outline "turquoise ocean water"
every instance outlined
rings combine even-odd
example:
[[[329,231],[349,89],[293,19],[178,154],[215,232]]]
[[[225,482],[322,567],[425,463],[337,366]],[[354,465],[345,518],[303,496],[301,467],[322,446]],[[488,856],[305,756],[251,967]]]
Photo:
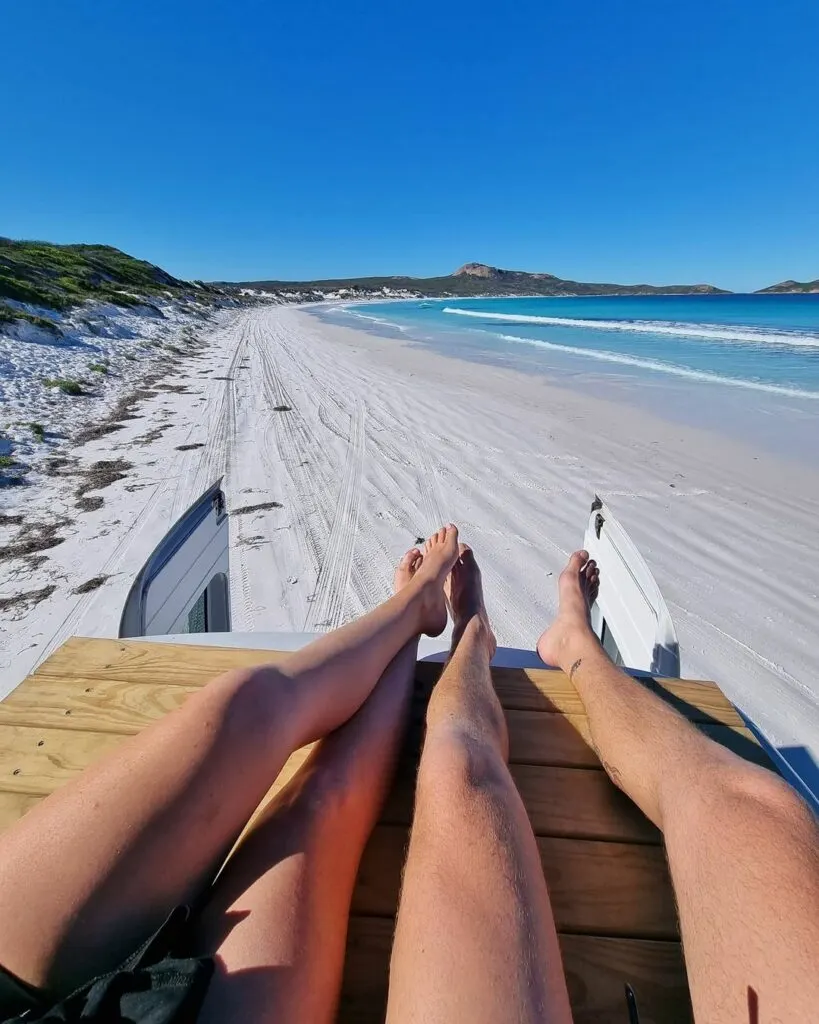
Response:
[[[819,295],[733,295],[715,296],[460,299],[343,304],[316,309],[316,315],[331,322],[365,330],[454,357],[542,376],[553,384],[578,389],[591,396],[625,403],[672,421],[689,424],[819,469]]]
[[[519,298],[419,301],[347,306],[335,312],[375,327],[398,329],[406,336],[468,358],[541,369],[555,374],[584,372],[648,379],[656,383],[684,380],[819,402],[819,295],[731,295],[562,298]]]

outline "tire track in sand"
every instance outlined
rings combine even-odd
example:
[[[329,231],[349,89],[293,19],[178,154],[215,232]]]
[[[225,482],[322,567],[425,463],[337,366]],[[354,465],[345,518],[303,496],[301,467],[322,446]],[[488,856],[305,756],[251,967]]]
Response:
[[[345,545],[335,554],[327,548],[335,534],[354,546],[355,532],[342,524],[334,531],[335,519],[349,508],[354,508],[356,521],[360,504],[363,469],[364,406],[352,412],[325,384],[325,394],[352,422],[351,432],[358,425],[358,457],[351,464],[349,452],[340,481],[326,443],[296,406],[283,380],[284,372],[296,382],[300,376],[298,362],[281,340],[275,328],[269,334],[262,332],[257,340],[257,350],[260,357],[264,397],[270,408],[286,405],[288,412],[275,415],[273,422],[274,440],[281,464],[290,481],[296,500],[291,510],[293,532],[305,566],[309,566],[318,587],[320,580],[330,572],[340,583],[335,584],[342,611],[330,606],[315,589],[307,601],[311,607],[306,616],[308,622],[322,622],[329,613],[336,625],[341,625],[345,595],[351,606],[351,614],[358,614],[367,607],[371,598],[371,587],[361,565],[352,559],[353,548]],[[357,466],[355,480],[347,503],[343,500],[349,472]],[[341,558],[340,567],[324,569],[328,558]],[[317,603],[325,605],[325,618],[317,615],[312,606]],[[281,358],[290,364],[280,369],[279,362]]]
[[[353,556],[357,533],[366,443],[366,406],[358,399],[351,415],[350,438],[342,483],[330,533],[311,608],[305,621],[305,631],[312,631],[318,628],[334,629],[341,624],[345,599],[353,568]]]

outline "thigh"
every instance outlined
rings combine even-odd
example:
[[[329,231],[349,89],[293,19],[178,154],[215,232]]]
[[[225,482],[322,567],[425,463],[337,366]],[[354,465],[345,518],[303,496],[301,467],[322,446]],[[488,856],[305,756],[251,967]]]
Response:
[[[192,902],[206,887],[294,747],[294,737],[287,715],[288,699],[275,668],[250,678],[237,674],[221,677],[195,693],[180,707],[118,747],[38,805],[0,837],[0,963],[27,982],[64,994],[120,963],[158,927],[176,904]]]
[[[739,763],[726,768],[717,761],[703,777],[687,770],[682,785],[670,786],[672,797],[663,811],[663,829],[680,918],[686,963],[696,1020],[711,1024],[756,1024],[765,1020],[806,1021],[815,1017],[819,991],[819,831],[809,810],[781,780],[763,769]]]
[[[567,992],[550,904],[535,841],[520,797],[505,763],[493,745],[438,729],[427,737],[419,772],[416,811],[406,867],[391,965],[388,1022],[438,1022],[558,1021],[567,1024],[571,1019]]]

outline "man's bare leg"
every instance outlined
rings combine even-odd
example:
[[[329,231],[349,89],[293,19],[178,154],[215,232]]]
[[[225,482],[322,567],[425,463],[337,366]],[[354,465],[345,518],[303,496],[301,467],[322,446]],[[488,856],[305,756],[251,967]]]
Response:
[[[199,1018],[202,1024],[235,1021],[306,1021],[317,1024],[334,1020],[342,976],[350,902],[362,852],[388,792],[411,705],[417,653],[417,639],[405,646],[392,662],[363,706],[349,721],[320,743],[305,766],[269,807],[223,871],[202,914],[198,946],[216,957],[217,968]],[[396,572],[395,590],[407,586],[422,560],[404,559]]]
[[[387,1018],[389,1022],[453,1022],[571,1022],[571,1016],[554,923],[536,843],[520,797],[507,767],[508,741],[504,717],[493,688],[489,666],[496,645],[484,607],[479,571],[471,551],[462,545],[462,555],[451,576],[451,602],[456,623],[451,656],[431,698],[427,715],[427,731],[418,776],[416,807],[393,948]]]
[[[816,1016],[819,999],[819,835],[814,817],[796,794],[777,776],[745,761],[707,738],[660,699],[613,665],[590,629],[588,614],[589,591],[597,585],[598,572],[585,551],[574,553],[560,578],[560,610],[554,624],[542,635],[537,648],[544,661],[559,666],[571,677],[585,705],[595,748],[611,778],[663,832],[679,910],[684,948],[696,1019],[709,1024],[760,1024],[764,1021],[806,1021]]]
[[[457,529],[448,526],[427,541],[423,564],[408,585],[371,613],[286,658],[280,665],[226,673],[190,697],[183,706],[131,739],[32,810],[0,838],[0,963],[25,981],[61,993],[116,965],[156,928],[174,905],[195,900],[202,892],[293,750],[332,732],[358,711],[398,651],[422,632],[439,633],[447,622],[442,583],[457,556]]]

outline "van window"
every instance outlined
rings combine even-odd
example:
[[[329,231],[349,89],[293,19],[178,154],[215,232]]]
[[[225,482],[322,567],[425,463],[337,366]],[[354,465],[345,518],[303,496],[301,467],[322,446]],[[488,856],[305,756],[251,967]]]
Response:
[[[223,573],[218,573],[213,576],[205,589],[199,596],[188,612],[184,633],[224,632],[229,631],[227,576]]]
[[[186,633],[202,633],[208,631],[207,624],[207,589],[201,593],[194,606],[189,610],[187,621]]]

